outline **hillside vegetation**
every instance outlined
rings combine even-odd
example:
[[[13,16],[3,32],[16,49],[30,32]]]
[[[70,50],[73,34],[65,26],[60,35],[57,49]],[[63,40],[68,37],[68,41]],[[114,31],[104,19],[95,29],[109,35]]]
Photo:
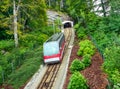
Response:
[[[35,1],[31,0],[21,0],[15,1],[15,7],[19,7],[17,14],[17,29],[18,41],[18,45],[19,46],[15,47],[14,34],[14,29],[15,25],[13,22],[14,17],[13,12],[13,7],[14,3],[9,0],[5,0],[0,2],[0,85],[4,84],[11,85],[15,88],[17,89],[25,83],[38,69],[43,60],[42,55],[43,55],[42,50],[42,48],[43,42],[47,40],[49,36],[51,36],[53,33],[52,26],[48,26],[47,24],[46,7],[44,0],[39,0]]]
[[[53,34],[53,27],[47,23],[47,17],[46,13],[47,9],[51,9],[54,10],[68,13],[69,16],[73,19],[78,37],[82,40],[89,36],[99,51],[104,60],[104,62],[102,66],[103,71],[105,71],[108,76],[109,83],[108,88],[111,89],[119,89],[120,87],[120,53],[120,11],[119,13],[120,6],[119,4],[120,0],[110,0],[108,3],[108,0],[101,0],[101,2],[100,6],[102,6],[102,10],[100,11],[94,11],[94,1],[92,0],[39,0],[2,0],[0,3],[0,85],[10,85],[15,88],[17,89],[21,86],[25,84],[27,81],[38,69],[43,60],[42,55],[42,45],[45,40]],[[99,12],[103,14],[103,16],[100,16],[96,15],[96,12]],[[110,10],[105,9],[108,7],[112,7],[111,8]]]

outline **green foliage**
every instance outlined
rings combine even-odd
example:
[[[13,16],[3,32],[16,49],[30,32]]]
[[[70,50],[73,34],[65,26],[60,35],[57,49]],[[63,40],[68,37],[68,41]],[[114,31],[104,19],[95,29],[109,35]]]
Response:
[[[80,60],[76,59],[75,58],[70,67],[70,71],[73,73],[77,71],[80,71],[84,69],[85,67],[85,66]]]
[[[87,29],[88,33],[92,35],[94,40],[93,41],[96,46],[101,54],[104,54],[105,61],[103,65],[104,66],[103,68],[106,72],[108,74],[111,85],[111,89],[115,89],[117,88],[119,89],[120,83],[118,80],[120,80],[120,78],[118,77],[120,73],[119,59],[120,53],[118,52],[120,44],[120,34],[119,36],[120,30],[120,17],[119,8],[120,10],[119,0],[118,0],[115,2],[112,0],[109,3],[110,7],[111,7],[110,11],[109,16],[105,17],[100,17],[95,15],[94,12],[90,13],[88,12],[86,16],[86,12],[88,11],[84,9],[88,9],[87,8],[86,4],[81,4],[85,2],[83,2],[80,0],[79,1],[75,0],[74,1],[67,0],[66,7],[66,9],[68,12],[73,18],[75,22],[78,21],[78,25],[74,26],[77,28],[79,27],[79,24],[83,24],[80,26],[85,26],[83,25],[87,23]],[[82,56],[91,52],[87,51],[91,49],[88,47],[83,48],[80,44],[80,48],[77,54]],[[87,52],[82,51],[85,49],[86,51]],[[81,37],[81,35],[77,35],[80,37]],[[108,53],[105,52],[109,51],[108,52]]]
[[[120,22],[119,24],[120,19],[120,15],[118,16],[113,16],[109,17],[108,21],[109,20],[108,30],[107,28],[106,30],[107,32],[112,31],[116,31],[114,32],[120,33],[120,28],[119,30],[120,26]],[[106,25],[107,27],[107,22]]]
[[[88,89],[87,81],[84,77],[83,75],[78,72],[76,72],[71,76],[70,81],[68,85],[68,89]]]
[[[5,54],[1,56],[0,63],[1,66],[3,70],[2,71],[2,79],[4,79],[4,81],[9,77],[7,76],[17,68],[19,68],[24,61],[25,60],[25,56],[24,55],[26,51],[25,49],[20,49],[22,50],[18,49],[14,49],[13,52],[12,50],[10,54],[10,52],[6,52]],[[0,74],[1,76],[1,72]],[[3,81],[2,82],[3,84]]]
[[[4,0],[0,1],[0,40],[7,39],[11,37],[9,34],[8,35],[6,31],[10,30],[10,28],[9,28],[11,23],[12,23],[10,20],[11,15],[10,10],[9,6],[10,7],[11,6],[10,2],[11,4],[10,0]]]
[[[107,69],[111,71],[115,69],[119,69],[120,67],[120,65],[115,65],[120,63],[120,57],[119,59],[120,53],[120,46],[116,47],[115,45],[113,46],[109,47],[111,48],[106,48],[104,55],[105,57],[105,61],[103,65],[105,69]]]
[[[94,18],[92,22],[88,23],[88,28],[89,32],[94,33],[92,32],[97,31],[97,32],[99,31],[97,30],[102,31],[106,33],[113,32],[119,33],[120,31],[119,29],[120,25],[118,22],[120,21],[120,15],[116,16],[117,15],[110,15],[112,16],[102,18],[98,17],[95,18],[95,20]]]
[[[15,49],[10,52],[5,53],[5,55],[0,55],[0,63],[2,70],[2,74],[3,74],[1,78],[0,79],[1,79],[0,83],[3,83],[3,77],[5,82],[6,79],[8,79],[8,75],[11,75],[11,72],[13,75],[15,71],[16,75],[16,76],[9,76],[9,79],[13,85],[14,87],[15,85],[18,86],[19,84],[19,88],[21,83],[22,82],[18,83],[19,81],[19,79],[21,75],[17,74],[17,71],[20,71],[17,69],[21,68],[21,66],[25,67],[24,68],[22,68],[23,73],[24,71],[24,75],[29,76],[25,78],[25,81],[23,78],[22,84],[26,82],[28,77],[30,78],[31,75],[34,74],[35,71],[34,68],[32,74],[28,75],[29,74],[29,71],[30,73],[32,69],[33,68],[35,67],[31,65],[35,65],[36,67],[35,66],[36,70],[38,70],[36,69],[40,66],[36,64],[38,63],[42,63],[40,62],[42,59],[42,47],[38,47],[36,48],[32,49],[26,48],[28,49],[24,48],[19,48]],[[27,63],[29,60],[29,69],[30,67],[31,69],[26,70],[27,67],[26,67],[28,65]],[[13,78],[13,77],[17,79],[15,81],[11,79]],[[1,70],[0,72],[0,77],[1,75]],[[27,65],[25,66],[22,65]],[[28,70],[28,74],[27,73]],[[33,63],[35,64],[32,64]],[[19,75],[19,78],[18,76]],[[15,83],[12,83],[13,82]]]
[[[86,29],[82,27],[81,27],[77,29],[77,35],[79,39],[86,39],[87,37]]]
[[[0,67],[0,86],[2,84],[3,80],[2,74],[3,70],[1,64]]]
[[[118,86],[120,82],[119,80],[120,78],[119,79],[120,74],[119,70],[120,66],[118,64],[120,63],[119,58],[120,54],[119,56],[120,49],[119,44],[120,46],[120,39],[118,33],[115,29],[113,30],[109,30],[112,29],[108,27],[111,26],[106,24],[107,21],[103,21],[105,22],[101,22],[99,25],[99,26],[98,30],[95,31],[93,35],[93,36],[95,39],[94,43],[95,42],[96,43],[98,48],[103,55],[104,53],[104,58],[105,60],[103,64],[103,70],[108,74],[108,78],[110,83],[109,87],[111,88],[109,89],[113,89],[115,87],[120,87]],[[107,19],[109,19],[108,17]],[[103,20],[105,20],[104,18]],[[114,22],[113,23],[114,25]],[[113,26],[112,27],[113,29]]]
[[[96,32],[95,30],[93,37],[94,35],[93,40],[93,41],[96,45],[99,51],[103,54],[105,49],[107,46],[111,46],[112,39],[111,41],[107,36],[107,34],[105,34],[105,32],[101,30],[99,30],[99,33],[100,33],[102,34],[98,34],[98,32]]]
[[[118,88],[119,89],[120,88],[119,83],[120,85],[120,64],[119,66],[120,62],[120,57],[119,59],[120,53],[120,46],[116,47],[115,45],[111,46],[110,48],[106,48],[104,55],[105,57],[105,62],[103,63],[103,67],[104,71],[108,74],[109,80],[111,84],[111,87],[117,89]]]
[[[61,0],[45,0],[46,2],[47,7],[50,9],[57,10],[55,11],[60,11],[62,9],[60,3],[61,5]]]
[[[14,48],[14,41],[12,40],[3,40],[1,41],[0,42],[0,50],[8,51]]]
[[[45,34],[44,34],[37,32],[36,34],[34,33],[30,34],[26,34],[20,37],[20,43],[22,46],[29,47],[33,47],[35,45],[42,45],[44,41],[45,42],[48,38],[49,37]]]
[[[91,56],[88,54],[87,54],[83,56],[82,62],[85,66],[86,67],[90,66],[91,62]]]
[[[41,63],[42,56],[43,55],[39,56],[40,55],[40,52],[36,53],[39,54],[39,55],[38,54],[36,58],[35,56],[30,58],[29,58],[26,60],[25,61],[21,67],[17,70],[11,74],[9,75],[9,79],[8,84],[14,85],[12,86],[16,89],[18,89],[22,84],[23,86],[25,82],[26,83],[27,80],[31,77],[32,77],[33,74],[38,70],[39,66]]]
[[[108,75],[109,85],[108,86],[109,88],[107,89],[119,89],[120,87],[120,71],[116,69],[112,71],[110,71],[106,69],[105,70]]]
[[[102,30],[98,30],[94,32],[94,34],[92,36],[93,36],[92,39],[94,43],[98,49],[103,55],[106,48],[108,48],[114,45],[120,45],[120,35],[117,34],[114,32],[111,33],[111,32],[108,33],[108,32],[107,33],[105,31]],[[100,32],[98,33],[98,31]],[[100,33],[100,34],[99,34]]]
[[[91,9],[92,5],[91,7],[92,3],[92,2],[93,1],[89,0],[89,4],[88,1],[78,0],[73,0],[75,1],[71,0],[66,0],[65,5],[65,11],[67,11],[72,18],[73,18],[76,24],[76,22],[79,23],[84,27],[86,27],[89,20],[91,18],[90,15],[92,13],[91,11],[92,7]]]
[[[120,69],[119,71],[120,66],[118,64],[120,63],[119,58],[120,54],[119,56],[120,49],[119,44],[120,46],[120,40],[119,42],[120,38],[119,39],[120,35],[118,35],[119,33],[119,24],[115,24],[119,22],[117,21],[120,21],[119,17],[120,19],[120,17],[114,14],[113,14],[108,17],[101,19],[102,20],[98,23],[96,31],[95,30],[93,34],[92,34],[95,40],[94,42],[96,43],[98,48],[103,55],[104,53],[104,58],[105,60],[102,67],[103,67],[103,70],[108,74],[108,78],[110,83],[109,88],[110,86],[110,89],[118,88],[119,89],[120,80],[119,75],[120,77]]]
[[[99,26],[99,23],[104,19],[100,17],[95,15],[96,14],[92,13],[90,14],[89,14],[88,18],[89,16],[89,21],[87,23],[87,29],[90,35],[91,32],[91,34],[95,31],[98,30]],[[102,27],[101,25],[100,27]],[[103,25],[104,25],[104,24],[103,23]],[[97,31],[97,32],[98,32],[99,31]]]
[[[54,29],[56,28],[53,27],[53,23],[52,25],[47,25],[49,26],[43,27],[43,28],[39,30],[39,32],[36,32],[35,31],[35,35],[37,33],[41,34],[39,33],[40,32],[42,33],[47,35],[50,36],[53,34],[54,34]]]
[[[99,49],[101,50],[102,54],[104,54],[104,58],[105,60],[102,66],[104,71],[108,74],[108,78],[110,83],[109,87],[111,88],[109,89],[113,89],[115,87],[120,87],[118,86],[120,82],[119,80],[120,78],[119,79],[120,74],[119,70],[120,66],[118,64],[120,63],[119,59],[120,53],[119,54],[120,50],[119,44],[120,45],[119,39],[120,41],[119,37],[115,32],[111,33],[106,33],[106,31],[98,31],[102,34],[98,34],[96,31],[94,34],[95,39],[96,37],[96,42]]]
[[[28,28],[32,30],[36,30],[43,27],[44,26],[46,26],[47,17],[46,14],[46,8],[45,1],[43,0],[38,0],[34,1],[30,0],[25,0],[27,1],[22,1],[21,3],[22,5],[20,11],[22,11],[18,14],[22,14],[21,18],[22,20],[22,24],[20,19],[19,21],[18,19],[19,23],[20,25],[21,23],[22,27]]]
[[[11,0],[2,0],[0,3],[0,40],[0,84],[1,84],[7,80],[9,74],[10,75],[12,72],[14,75],[14,71],[16,73],[16,79],[21,78],[20,77],[20,76],[17,78],[18,75],[22,73],[17,74],[18,73],[14,70],[21,68],[20,67],[26,60],[31,58],[36,59],[37,58],[39,59],[42,54],[40,50],[42,50],[41,48],[35,52],[38,47],[42,47],[39,45],[42,45],[44,41],[48,38],[49,35],[51,35],[48,30],[43,32],[42,33],[42,28],[47,25],[46,23],[47,19],[46,12],[46,8],[45,1],[43,0],[39,0],[35,1],[31,0],[18,0],[22,2],[18,3],[18,1],[14,0],[17,8],[18,4],[20,7],[18,10],[17,15],[17,26],[18,34],[20,31],[19,38],[20,43],[19,48],[14,48],[14,41],[12,40],[4,40],[2,39],[7,39],[14,38],[9,34],[10,28],[12,32],[13,30],[13,21],[13,0],[11,3]],[[28,76],[30,71],[31,73],[32,67],[33,69],[35,67],[31,65],[30,67],[31,69],[28,68]],[[35,66],[39,66],[37,65],[33,62]],[[27,68],[25,65],[23,69]],[[10,78],[14,77],[15,80],[15,77],[13,76],[9,77]],[[16,80],[15,81],[17,84],[19,81],[18,79],[17,83]],[[17,86],[15,83],[11,83],[13,84]],[[26,77],[26,81],[27,79],[29,77]],[[34,69],[33,70],[32,74],[33,72],[34,74]],[[35,60],[33,61],[37,62]],[[39,63],[38,60],[37,63]],[[9,80],[12,81],[12,79]],[[13,36],[13,31],[12,34]],[[22,79],[24,80],[23,77]],[[31,59],[30,61],[32,61]],[[25,71],[24,69],[23,71]],[[25,75],[25,72],[24,73]],[[25,81],[24,82],[25,84]]]
[[[14,0],[17,8],[19,6],[21,7],[18,9],[17,16],[17,30],[21,30],[22,34],[23,33],[27,30],[32,31],[30,30],[34,31],[32,30],[37,30],[47,25],[46,20],[47,22],[46,8],[45,1],[43,0],[35,0],[37,1],[29,0],[20,0],[18,1]],[[12,23],[13,19],[13,0],[11,3],[11,0],[2,0],[0,3],[0,32],[1,36],[0,34],[0,39],[9,39],[14,37],[7,33],[7,32],[13,29],[13,23],[12,25],[13,21]],[[17,2],[22,1],[19,3]]]
[[[77,55],[82,56],[87,54],[92,55],[95,53],[95,47],[90,40],[86,40],[82,41],[79,43],[80,47],[77,53]]]

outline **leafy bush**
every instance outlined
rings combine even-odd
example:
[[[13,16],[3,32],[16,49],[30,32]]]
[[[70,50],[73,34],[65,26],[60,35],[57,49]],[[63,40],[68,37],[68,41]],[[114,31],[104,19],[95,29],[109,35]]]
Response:
[[[77,53],[77,55],[82,56],[87,54],[92,55],[95,53],[95,47],[92,43],[92,42],[88,40],[83,40],[85,41],[82,41],[79,43],[80,47]]]
[[[72,63],[70,67],[70,71],[73,73],[77,71],[80,71],[84,69],[85,67],[85,66],[80,60],[76,59],[72,62]]]
[[[74,25],[74,29],[78,29],[80,27],[79,23],[78,23]]]
[[[87,54],[83,56],[82,63],[84,63],[85,67],[88,67],[91,63],[91,56],[88,54]]]
[[[77,35],[79,39],[86,39],[87,37],[86,29],[82,27],[78,29],[77,30]]]
[[[68,85],[68,89],[88,89],[88,85],[87,84],[86,85],[87,81],[84,77],[83,75],[78,72],[76,72],[71,76],[70,81]]]

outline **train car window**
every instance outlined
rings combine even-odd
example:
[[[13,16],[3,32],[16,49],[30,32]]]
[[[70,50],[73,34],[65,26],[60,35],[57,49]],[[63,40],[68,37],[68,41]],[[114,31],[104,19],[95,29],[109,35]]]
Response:
[[[63,42],[65,39],[64,35],[62,33],[62,37],[60,38],[59,45],[59,49],[61,47]]]
[[[57,33],[55,34],[47,40],[47,42],[54,41],[56,41],[60,38],[61,34],[62,33]]]
[[[64,43],[65,37],[63,33],[60,33],[52,36],[56,39],[55,41],[51,40],[53,41],[49,41],[53,38],[51,38],[47,41],[45,42],[43,46],[44,56],[48,56],[53,55],[59,53],[59,50],[62,45],[63,41]],[[57,38],[55,38],[55,37],[56,37]]]
[[[43,48],[44,54],[44,56],[48,56],[53,55],[59,53],[59,47],[57,42],[50,42],[52,43],[48,43],[44,45],[44,50]]]

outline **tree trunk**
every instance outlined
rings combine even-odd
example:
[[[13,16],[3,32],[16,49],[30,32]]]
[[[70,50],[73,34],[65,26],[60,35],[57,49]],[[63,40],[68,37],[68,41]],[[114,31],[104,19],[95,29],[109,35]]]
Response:
[[[63,7],[63,0],[61,0],[60,3],[60,11]]]
[[[18,39],[17,26],[17,11],[15,3],[15,1],[13,0],[13,12],[14,20],[13,24],[14,28],[13,26],[14,31],[14,35],[15,47],[18,47]]]
[[[103,12],[104,17],[106,17],[106,10],[104,5],[104,1],[102,0],[101,1]]]
[[[51,1],[49,0],[49,9],[51,6]]]

